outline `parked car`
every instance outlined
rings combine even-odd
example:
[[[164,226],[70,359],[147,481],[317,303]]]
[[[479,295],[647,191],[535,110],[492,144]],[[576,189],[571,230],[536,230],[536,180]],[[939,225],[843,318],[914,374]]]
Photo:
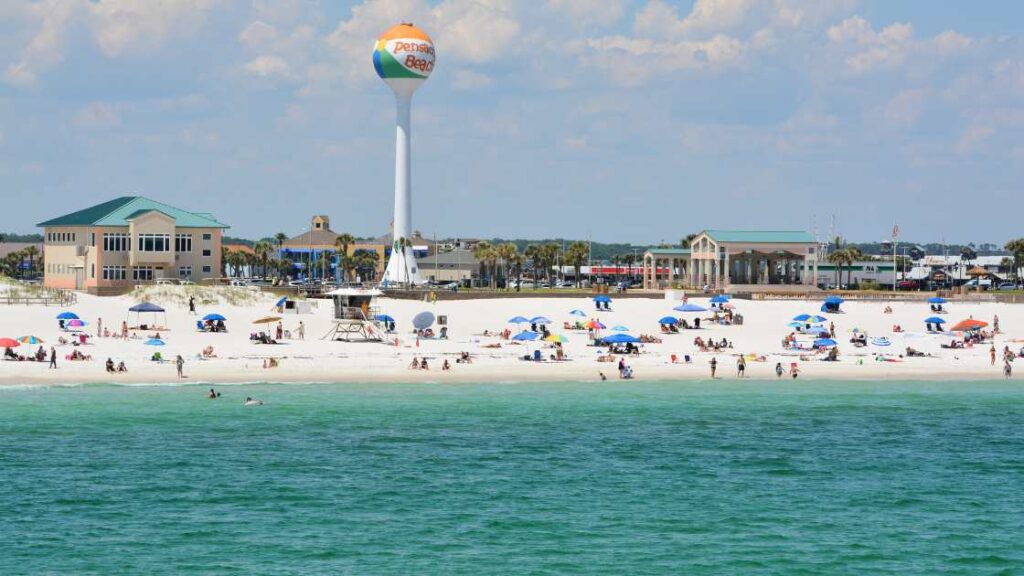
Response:
[[[964,287],[972,289],[976,289],[980,286],[981,289],[988,289],[992,287],[992,279],[983,278],[979,280],[977,277],[963,284]]]
[[[1012,282],[1002,282],[994,289],[999,290],[1016,290],[1017,286]]]

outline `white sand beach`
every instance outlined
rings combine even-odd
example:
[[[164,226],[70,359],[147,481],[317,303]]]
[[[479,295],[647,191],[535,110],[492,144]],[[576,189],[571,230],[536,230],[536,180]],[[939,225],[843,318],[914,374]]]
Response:
[[[738,355],[748,355],[746,376],[758,379],[774,379],[776,362],[787,370],[796,362],[802,379],[980,379],[1003,378],[1003,346],[1018,354],[1024,346],[1024,306],[989,303],[947,303],[947,327],[967,317],[989,322],[998,314],[1002,333],[995,335],[996,363],[991,364],[989,343],[955,350],[940,347],[951,338],[926,334],[923,319],[933,315],[925,301],[891,303],[892,313],[883,313],[886,303],[849,301],[842,305],[843,313],[826,315],[825,327],[834,321],[840,355],[837,362],[822,361],[823,354],[783,350],[782,339],[793,330],[787,326],[798,313],[819,314],[820,301],[792,300],[756,301],[734,299],[735,312],[743,315],[743,325],[716,325],[705,321],[702,329],[662,335],[657,320],[666,315],[708,318],[712,313],[673,313],[675,302],[659,297],[614,299],[611,312],[597,311],[590,298],[504,298],[427,302],[380,298],[380,311],[396,319],[397,329],[387,342],[342,342],[321,339],[332,328],[332,301],[313,300],[313,314],[283,314],[282,325],[293,337],[273,346],[250,342],[250,333],[276,325],[257,326],[252,321],[272,314],[276,297],[266,294],[198,304],[196,316],[190,315],[182,287],[154,290],[151,301],[166,308],[167,328],[158,331],[166,346],[144,345],[157,330],[133,330],[135,338],[96,337],[98,324],[114,333],[129,316],[128,308],[139,302],[135,296],[99,297],[83,294],[70,309],[88,324],[82,330],[93,337],[83,346],[57,343],[73,334],[60,330],[56,316],[64,310],[41,306],[5,306],[0,309],[0,337],[37,336],[48,356],[51,344],[57,348],[58,369],[49,369],[48,362],[0,361],[0,385],[67,384],[100,382],[135,383],[186,382],[222,384],[244,382],[450,381],[597,380],[602,371],[611,381],[619,378],[616,364],[597,361],[608,349],[591,346],[586,331],[563,330],[563,322],[597,319],[608,327],[625,326],[632,335],[653,335],[663,342],[643,344],[641,354],[625,358],[636,379],[707,379],[711,358],[718,360],[718,377],[735,379]],[[555,352],[544,342],[516,343],[483,334],[504,331],[509,317],[549,317],[551,331],[569,339],[562,347],[567,361],[527,362],[520,358],[540,348],[545,359]],[[449,339],[418,339],[412,330],[412,316],[425,310],[448,317]],[[197,332],[195,321],[210,312],[226,316],[228,333]],[[855,348],[849,341],[855,328],[891,340],[891,346]],[[693,342],[698,336],[706,340],[728,340],[733,347],[717,352],[700,352]],[[150,360],[155,351],[168,361],[183,355],[185,379],[178,380],[174,363]],[[107,359],[127,365],[127,373],[108,374],[105,365]],[[427,359],[430,370],[409,370],[412,358]],[[41,345],[24,344],[12,351],[23,356],[34,353]],[[908,345],[931,356],[900,358]],[[66,360],[75,349],[92,360]],[[708,307],[708,298],[694,295],[689,302]],[[455,362],[462,352],[471,354],[472,363]],[[305,340],[296,338],[299,321],[305,325]],[[201,358],[201,351],[212,346],[215,358]],[[587,319],[569,315],[574,308],[585,311]],[[904,333],[893,333],[893,325],[902,325]],[[273,357],[277,367],[263,367]],[[440,369],[447,358],[452,369]]]

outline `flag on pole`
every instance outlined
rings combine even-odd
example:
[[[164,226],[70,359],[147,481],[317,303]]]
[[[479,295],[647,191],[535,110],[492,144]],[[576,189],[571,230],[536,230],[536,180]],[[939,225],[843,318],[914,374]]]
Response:
[[[899,233],[899,228],[898,224],[894,224],[892,232],[892,237],[894,240],[898,237]]]

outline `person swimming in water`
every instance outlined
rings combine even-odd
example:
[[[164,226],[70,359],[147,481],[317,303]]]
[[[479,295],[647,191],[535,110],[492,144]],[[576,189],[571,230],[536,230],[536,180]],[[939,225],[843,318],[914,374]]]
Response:
[[[245,406],[262,405],[263,405],[263,401],[255,399],[247,396],[244,403]]]
[[[213,388],[211,388],[208,394],[208,399],[215,399],[220,397],[220,394],[216,392]]]

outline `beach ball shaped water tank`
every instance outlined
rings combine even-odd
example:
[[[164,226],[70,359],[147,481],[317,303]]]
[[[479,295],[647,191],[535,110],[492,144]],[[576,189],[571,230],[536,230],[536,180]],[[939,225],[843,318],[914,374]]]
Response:
[[[423,31],[410,23],[401,23],[387,30],[376,41],[373,56],[374,66],[379,76],[384,80],[399,79],[415,79],[424,80],[429,77],[434,68],[435,60],[435,49],[431,38]]]

